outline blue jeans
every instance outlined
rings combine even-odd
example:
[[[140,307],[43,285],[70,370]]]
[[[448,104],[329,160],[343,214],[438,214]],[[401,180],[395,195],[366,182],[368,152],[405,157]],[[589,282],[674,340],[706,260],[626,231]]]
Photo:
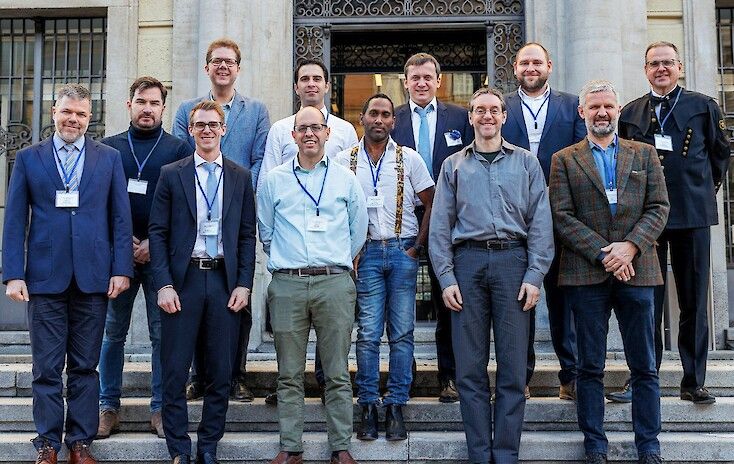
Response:
[[[358,388],[358,404],[363,405],[379,403],[379,364],[380,340],[386,324],[390,350],[387,389],[383,404],[405,405],[409,398],[409,391],[412,380],[412,366],[414,347],[414,323],[418,260],[406,255],[406,250],[413,246],[415,239],[396,239],[386,240],[368,240],[358,264],[357,292],[358,314],[358,327],[356,351],[358,369],[355,380]]]
[[[603,383],[608,323],[613,307],[620,327],[626,360],[631,372],[632,402],[632,421],[638,455],[661,453],[657,436],[661,430],[660,395],[659,382],[655,364],[654,319],[654,287],[639,287],[628,285],[610,277],[606,282],[597,285],[564,287],[567,303],[573,312],[576,327],[578,351],[577,410],[579,427],[584,434],[584,445],[587,453],[607,453],[608,443],[603,429],[604,413],[604,387]]]
[[[142,286],[146,303],[149,334],[152,346],[152,365],[151,388],[152,393],[150,405],[151,412],[161,411],[162,399],[160,353],[161,330],[160,309],[157,304],[157,294],[153,286],[152,275],[149,264],[141,265],[137,264],[134,270],[134,276],[130,283],[130,288],[119,295],[116,299],[110,300],[106,318],[104,335],[99,363],[100,401],[100,410],[119,410],[124,359],[124,347],[130,324],[134,301],[140,287]]]

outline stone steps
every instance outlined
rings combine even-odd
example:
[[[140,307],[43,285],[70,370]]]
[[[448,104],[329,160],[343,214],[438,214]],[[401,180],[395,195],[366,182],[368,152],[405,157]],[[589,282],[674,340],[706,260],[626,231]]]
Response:
[[[353,440],[352,454],[359,462],[380,463],[444,464],[466,462],[466,449],[463,431],[443,432],[410,432],[407,441],[387,442],[382,438],[373,443]],[[667,432],[660,435],[662,452],[666,464],[701,463],[734,463],[734,433]],[[94,441],[92,452],[101,462],[161,464],[170,462],[164,440],[147,433],[126,433],[114,435],[110,439]],[[520,450],[520,461],[524,464],[566,463],[583,463],[583,438],[580,432],[523,432]],[[261,464],[274,457],[278,450],[278,434],[274,432],[257,432],[243,433],[231,432],[225,434],[218,447],[218,457],[222,462],[253,463]],[[30,441],[34,433],[0,433],[0,463],[32,464],[35,455]],[[637,462],[632,432],[609,432],[609,462],[630,463]],[[329,452],[325,433],[305,432],[304,437],[304,459],[308,462],[326,462]]]

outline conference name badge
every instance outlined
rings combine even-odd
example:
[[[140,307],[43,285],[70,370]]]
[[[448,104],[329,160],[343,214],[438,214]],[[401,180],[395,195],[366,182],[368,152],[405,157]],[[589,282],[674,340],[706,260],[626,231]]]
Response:
[[[660,134],[654,134],[655,142],[655,148],[658,150],[669,151],[673,151],[672,139],[671,136]]]
[[[64,190],[56,190],[55,206],[59,208],[74,208],[79,207],[79,191],[72,191],[68,192]]]
[[[219,220],[207,220],[200,223],[200,234],[203,236],[217,236],[219,228]]]
[[[447,146],[451,147],[452,146],[463,146],[461,135],[459,131],[454,129],[448,132],[445,132],[444,135],[446,142]]]
[[[327,228],[327,224],[325,219],[320,216],[314,216],[308,219],[307,230],[311,232],[325,232]]]
[[[605,190],[606,195],[608,202],[610,205],[615,204],[617,204],[618,200],[618,192],[616,188],[614,189],[609,189]]]
[[[384,197],[380,195],[376,196],[373,196],[367,197],[366,201],[367,205],[367,208],[382,208],[384,204]]]
[[[128,193],[140,194],[145,195],[147,192],[148,181],[144,180],[129,178],[128,183],[127,189]]]

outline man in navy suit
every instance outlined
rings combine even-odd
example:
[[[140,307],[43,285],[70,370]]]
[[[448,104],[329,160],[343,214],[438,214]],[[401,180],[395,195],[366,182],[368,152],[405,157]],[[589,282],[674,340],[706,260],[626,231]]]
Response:
[[[241,52],[237,43],[229,39],[224,38],[213,41],[209,46],[206,55],[206,64],[204,68],[212,83],[212,87],[208,95],[183,102],[178,108],[172,130],[173,135],[188,141],[193,150],[195,142],[189,131],[189,116],[192,109],[199,101],[210,100],[218,102],[224,110],[227,129],[221,140],[221,149],[226,158],[249,170],[251,174],[253,188],[255,188],[264,154],[270,123],[268,112],[264,104],[258,100],[243,96],[235,90],[235,84],[240,70]],[[247,352],[252,324],[252,314],[248,311],[244,311],[241,318],[240,337],[238,344],[238,356],[233,367],[231,398],[250,403],[254,397],[246,384],[246,370]],[[202,349],[198,349],[196,354],[192,371],[191,382],[187,389],[187,398],[192,399],[201,397],[204,389],[203,381],[204,373],[197,373],[197,366],[207,366],[207,361],[200,359]]]
[[[33,366],[33,415],[38,436],[32,441],[38,451],[37,464],[56,464],[64,426],[64,409],[62,373],[66,357],[67,385],[66,444],[69,450],[68,464],[97,464],[88,449],[97,432],[99,389],[97,369],[108,301],[127,289],[133,272],[132,231],[130,208],[122,162],[118,151],[84,136],[91,118],[91,96],[89,90],[78,84],[67,84],[59,89],[52,113],[56,130],[53,137],[18,152],[8,191],[3,238],[3,282],[7,284],[6,294],[14,301],[27,301]]]
[[[396,108],[395,113],[396,120],[391,136],[397,144],[415,149],[422,157],[435,181],[439,175],[443,161],[450,155],[460,150],[474,140],[474,132],[467,115],[466,110],[458,106],[441,102],[435,98],[441,83],[440,65],[432,55],[425,53],[417,53],[407,60],[404,67],[405,78],[404,85],[409,94],[410,101]],[[441,289],[429,260],[428,267],[431,284],[431,297],[437,318],[436,333],[436,342],[439,380],[442,388],[439,397],[440,402],[458,402],[458,395],[455,385],[455,364],[451,336],[451,323],[450,312],[443,304]],[[420,223],[424,211],[421,206],[415,211]],[[420,247],[419,254],[425,254],[425,250]]]
[[[254,275],[255,257],[255,204],[250,171],[223,157],[219,143],[226,130],[224,111],[217,102],[205,100],[193,107],[190,118],[189,131],[197,143],[194,155],[164,166],[161,171],[150,214],[149,239],[154,286],[158,293],[158,304],[163,310],[161,321],[161,361],[163,384],[163,424],[169,452],[175,464],[188,464],[191,460],[191,441],[188,434],[188,414],[185,393],[186,382],[195,347],[193,340],[199,339],[207,360],[203,410],[198,430],[197,463],[216,464],[217,443],[223,437],[230,387],[230,379],[236,355],[241,311],[248,303]]]
[[[505,95],[508,117],[503,129],[503,136],[508,142],[529,150],[539,159],[547,184],[549,177],[552,154],[580,141],[586,136],[586,127],[577,110],[579,101],[578,96],[551,89],[547,81],[552,71],[553,64],[546,49],[541,44],[532,42],[525,45],[519,50],[514,65],[514,72],[519,84],[519,90]],[[562,290],[557,286],[559,262],[557,254],[544,280],[552,343],[560,364],[559,378],[560,382],[559,397],[566,400],[575,400],[576,358],[576,338],[570,311],[565,307]],[[534,341],[535,337],[535,314],[533,310],[528,351],[527,381],[525,393],[528,399],[531,393],[527,387],[533,374],[535,363]],[[556,249],[561,250],[557,243]]]

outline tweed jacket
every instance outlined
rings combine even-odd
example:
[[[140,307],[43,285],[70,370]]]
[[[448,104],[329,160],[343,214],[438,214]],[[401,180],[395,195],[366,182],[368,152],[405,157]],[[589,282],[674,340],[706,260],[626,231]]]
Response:
[[[639,252],[632,262],[636,275],[627,283],[636,286],[648,286],[664,284],[656,252],[656,240],[664,229],[670,208],[663,170],[654,147],[641,143],[619,139],[619,149],[617,157],[617,181],[618,199],[616,215],[612,216],[601,178],[590,148],[589,141],[585,139],[558,152],[552,158],[549,191],[555,230],[562,243],[560,255],[559,285],[577,286],[599,284],[612,277],[604,268],[599,258],[602,248],[613,242],[630,241],[636,245]]]

